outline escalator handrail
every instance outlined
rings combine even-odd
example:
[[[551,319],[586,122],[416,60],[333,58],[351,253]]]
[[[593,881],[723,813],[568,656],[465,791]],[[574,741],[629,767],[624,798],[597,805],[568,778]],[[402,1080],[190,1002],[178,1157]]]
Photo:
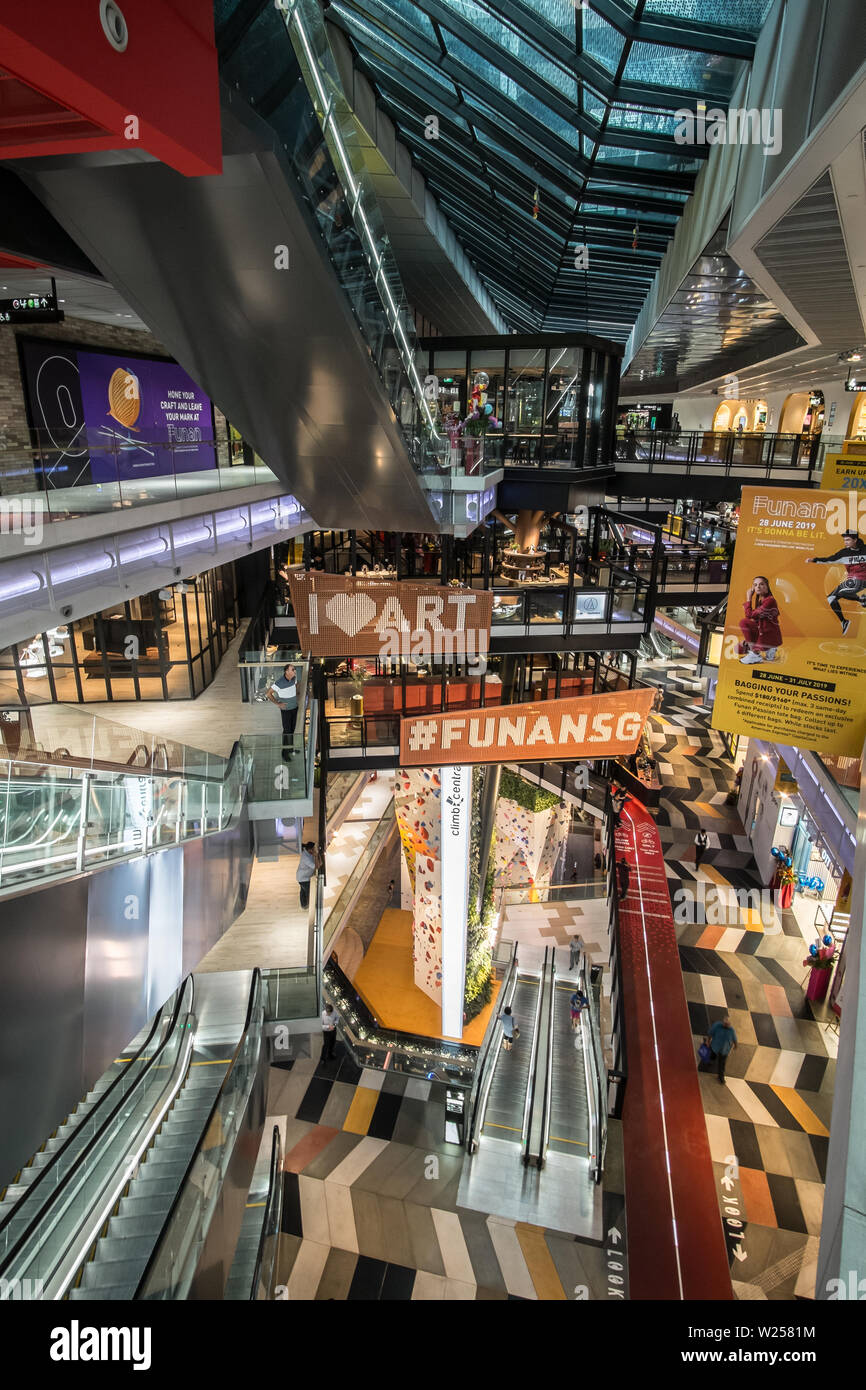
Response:
[[[123,1098],[104,1120],[78,1158],[78,1162],[69,1168],[52,1192],[46,1207],[29,1221],[26,1227],[4,1258],[0,1259],[0,1276],[18,1254],[23,1246],[31,1237],[35,1228],[44,1218],[46,1210],[54,1204],[80,1166],[88,1157],[102,1138],[106,1130],[125,1102]],[[177,992],[177,999],[166,1034],[138,1079],[134,1090],[138,1088],[154,1068],[174,1033],[181,1015],[181,1009],[188,987],[190,991],[189,1007],[183,1010],[185,1015],[191,1012],[194,1004],[194,977],[190,974],[182,982]],[[53,1167],[53,1163],[46,1166],[45,1171]]]
[[[249,1297],[251,1302],[257,1300],[266,1239],[273,1233],[278,1237],[281,1227],[281,1217],[283,1201],[282,1166],[282,1144],[279,1126],[274,1124],[272,1139],[268,1190],[262,1227],[257,1249],[255,1264]],[[272,1291],[269,1287],[267,1293],[269,1297]],[[273,1232],[269,1231],[269,1225],[273,1226]]]
[[[529,1148],[531,1127],[535,1103],[535,1095],[538,1043],[543,1005],[544,983],[549,948],[545,947],[544,957],[539,985],[528,1074],[521,1134],[521,1153],[524,1163],[529,1162]]]
[[[542,1114],[539,1150],[537,1158],[539,1167],[545,1161],[549,1138],[552,1097],[552,1074],[554,1039],[555,996],[556,980],[555,947],[551,951],[549,983],[547,997],[549,1002],[548,1017],[548,1033],[546,1043],[546,1064],[544,1072],[544,1087],[542,1101]]]
[[[602,1080],[599,1076],[593,1036],[592,1000],[590,983],[587,977],[587,961],[585,951],[581,956],[578,974],[579,985],[588,1002],[587,1008],[581,1011],[580,1023],[581,1029],[586,1028],[586,1035],[583,1040],[583,1053],[588,1114],[588,1155],[593,1166],[593,1178],[597,1183],[601,1179],[602,1159],[600,1139],[601,1133],[601,1116],[600,1107],[603,1099]]]
[[[106,1090],[101,1094],[94,1109],[99,1108],[150,1044],[163,1017],[165,1004],[157,1011],[147,1037],[132,1057],[130,1057]],[[54,1164],[65,1152],[78,1132],[77,1125],[53,1154],[52,1162],[39,1170],[32,1183],[28,1185],[27,1192],[9,1210],[0,1220],[0,1234],[11,1219],[26,1196],[38,1187],[46,1173],[50,1171]],[[32,1162],[35,1157],[35,1152],[29,1163],[22,1168],[21,1173],[26,1168],[32,1166]]]
[[[475,1074],[469,1096],[470,1121],[466,1144],[468,1151],[472,1152],[482,1125],[496,1064],[488,1068],[488,1063],[491,1058],[499,1059],[498,1045],[500,1036],[500,1016],[502,1008],[492,1012],[477,1058]],[[518,960],[518,944],[514,944],[500,995],[503,1009],[511,1004],[516,991]],[[498,1047],[492,1046],[495,1038]]]
[[[254,967],[252,976],[244,1025],[241,1033],[209,1112],[202,1127],[200,1136],[175,1193],[172,1203],[165,1217],[147,1263],[132,1298],[139,1298],[157,1261],[164,1240],[169,1230],[201,1151],[203,1142],[210,1130],[251,1026],[256,1002],[263,989],[263,977],[260,967]]]

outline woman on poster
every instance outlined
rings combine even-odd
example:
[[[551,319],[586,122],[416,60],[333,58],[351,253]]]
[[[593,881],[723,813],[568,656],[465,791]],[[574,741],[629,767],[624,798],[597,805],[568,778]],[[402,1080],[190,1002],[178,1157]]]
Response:
[[[743,638],[740,647],[742,665],[775,660],[782,638],[779,622],[779,608],[766,577],[756,576],[746,593],[744,615],[739,624]]]

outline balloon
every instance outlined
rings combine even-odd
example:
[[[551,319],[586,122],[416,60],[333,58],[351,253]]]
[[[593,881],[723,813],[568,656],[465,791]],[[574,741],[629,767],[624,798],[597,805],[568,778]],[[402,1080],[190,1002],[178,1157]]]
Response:
[[[834,939],[829,933],[824,935],[822,939],[825,946],[830,946],[834,944]]]
[[[809,952],[811,956],[817,957],[818,953],[818,947],[813,943],[809,948]]]

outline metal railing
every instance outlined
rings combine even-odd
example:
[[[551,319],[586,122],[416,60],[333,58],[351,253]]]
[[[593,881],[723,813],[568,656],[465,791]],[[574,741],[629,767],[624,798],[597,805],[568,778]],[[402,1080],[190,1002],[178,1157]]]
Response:
[[[432,1080],[444,1080],[468,1090],[474,1078],[479,1048],[463,1043],[453,1043],[382,1027],[347,977],[331,958],[323,969],[323,994],[332,1002],[337,1013],[342,1039],[357,1065],[382,1070],[391,1070]]]
[[[27,528],[89,515],[143,507],[152,504],[263,485],[281,489],[283,485],[261,459],[249,452],[247,459],[235,453],[226,440],[210,436],[188,443],[144,439],[113,429],[81,429],[70,446],[60,449],[46,431],[33,427],[31,444],[0,448],[0,495],[8,509],[13,498],[19,503],[23,533],[27,536]]]
[[[582,952],[578,975],[580,989],[588,1001],[588,1008],[581,1011],[580,1026],[583,1037],[583,1052],[588,1110],[588,1153],[594,1182],[600,1183],[603,1173],[607,1134],[607,1069],[604,1062],[601,1040],[601,1019],[600,1000],[592,984],[586,954]]]
[[[636,433],[633,439],[617,440],[615,460],[620,471],[700,471],[709,467],[723,471],[726,476],[760,472],[767,478],[776,472],[803,473],[809,478],[821,472],[825,452],[842,448],[843,437],[823,435],[810,438],[797,434],[697,431],[649,431]]]

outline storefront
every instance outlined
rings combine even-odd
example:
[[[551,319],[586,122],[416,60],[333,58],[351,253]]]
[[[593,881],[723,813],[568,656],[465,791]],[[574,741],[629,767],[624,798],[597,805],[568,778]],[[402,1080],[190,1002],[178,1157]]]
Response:
[[[0,679],[10,688],[16,683],[22,704],[49,701],[68,703],[190,699],[200,694],[212,681],[219,664],[237,630],[238,618],[235,566],[234,562],[41,634],[0,652]]]

